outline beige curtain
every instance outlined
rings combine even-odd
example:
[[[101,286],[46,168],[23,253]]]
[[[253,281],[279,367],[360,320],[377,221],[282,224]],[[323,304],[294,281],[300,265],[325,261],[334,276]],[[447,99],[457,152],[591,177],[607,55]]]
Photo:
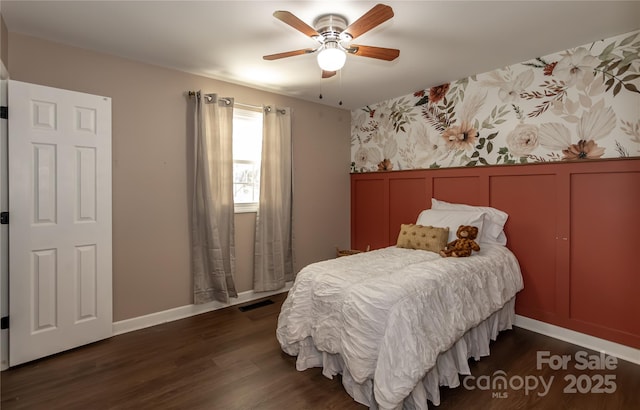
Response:
[[[263,131],[263,139],[259,205],[256,222],[256,227],[254,259],[254,292],[267,291],[279,289],[285,286],[285,282],[293,279],[292,230],[292,158],[291,135],[291,117],[289,108],[265,107]]]
[[[233,112],[233,99],[220,99],[214,94],[204,95],[198,92],[195,99],[194,120],[194,184],[191,221],[192,268],[194,291],[194,303],[199,304],[215,300],[228,303],[230,297],[237,297],[234,281],[235,264],[233,180],[232,134]]]

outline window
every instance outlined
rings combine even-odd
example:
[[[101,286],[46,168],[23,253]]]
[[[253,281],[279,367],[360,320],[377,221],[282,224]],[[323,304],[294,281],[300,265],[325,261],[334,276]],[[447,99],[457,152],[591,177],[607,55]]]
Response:
[[[235,212],[256,212],[258,207],[260,180],[263,116],[262,111],[254,111],[235,107],[234,111],[233,126],[233,179]]]

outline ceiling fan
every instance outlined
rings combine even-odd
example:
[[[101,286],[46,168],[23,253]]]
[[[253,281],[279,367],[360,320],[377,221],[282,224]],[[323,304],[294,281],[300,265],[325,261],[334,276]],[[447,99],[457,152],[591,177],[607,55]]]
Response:
[[[391,7],[379,3],[347,27],[347,21],[343,16],[335,14],[328,14],[322,15],[315,20],[313,28],[288,11],[274,11],[273,16],[320,43],[318,47],[297,50],[262,56],[266,60],[273,60],[305,54],[310,54],[318,52],[318,63],[322,71],[322,78],[328,78],[334,76],[343,66],[346,60],[346,54],[350,54],[389,61],[393,60],[399,56],[400,51],[397,49],[350,44],[351,41],[393,17],[394,13]]]

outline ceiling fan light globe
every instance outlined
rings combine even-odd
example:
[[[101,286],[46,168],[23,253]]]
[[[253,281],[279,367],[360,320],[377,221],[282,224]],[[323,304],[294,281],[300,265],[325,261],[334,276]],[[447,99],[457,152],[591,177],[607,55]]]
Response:
[[[318,53],[317,58],[318,64],[322,70],[329,71],[337,71],[341,69],[344,65],[346,61],[346,53],[342,50],[338,48],[325,48]]]

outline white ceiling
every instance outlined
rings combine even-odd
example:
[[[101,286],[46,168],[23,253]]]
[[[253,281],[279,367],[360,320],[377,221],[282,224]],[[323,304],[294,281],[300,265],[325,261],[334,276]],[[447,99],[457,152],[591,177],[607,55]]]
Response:
[[[342,14],[351,23],[375,5],[375,1],[50,1],[19,1],[1,0],[0,8],[8,30],[197,74],[337,107],[341,99],[343,108],[354,109],[426,88],[627,32],[640,28],[640,1],[382,1],[393,8],[395,17],[356,39],[358,44],[401,49],[399,58],[391,63],[350,55],[344,68],[335,77],[322,80],[314,55],[304,55],[273,61],[262,60],[263,55],[316,46],[315,42],[272,16],[275,10],[288,10],[311,26],[318,15],[329,13]]]

